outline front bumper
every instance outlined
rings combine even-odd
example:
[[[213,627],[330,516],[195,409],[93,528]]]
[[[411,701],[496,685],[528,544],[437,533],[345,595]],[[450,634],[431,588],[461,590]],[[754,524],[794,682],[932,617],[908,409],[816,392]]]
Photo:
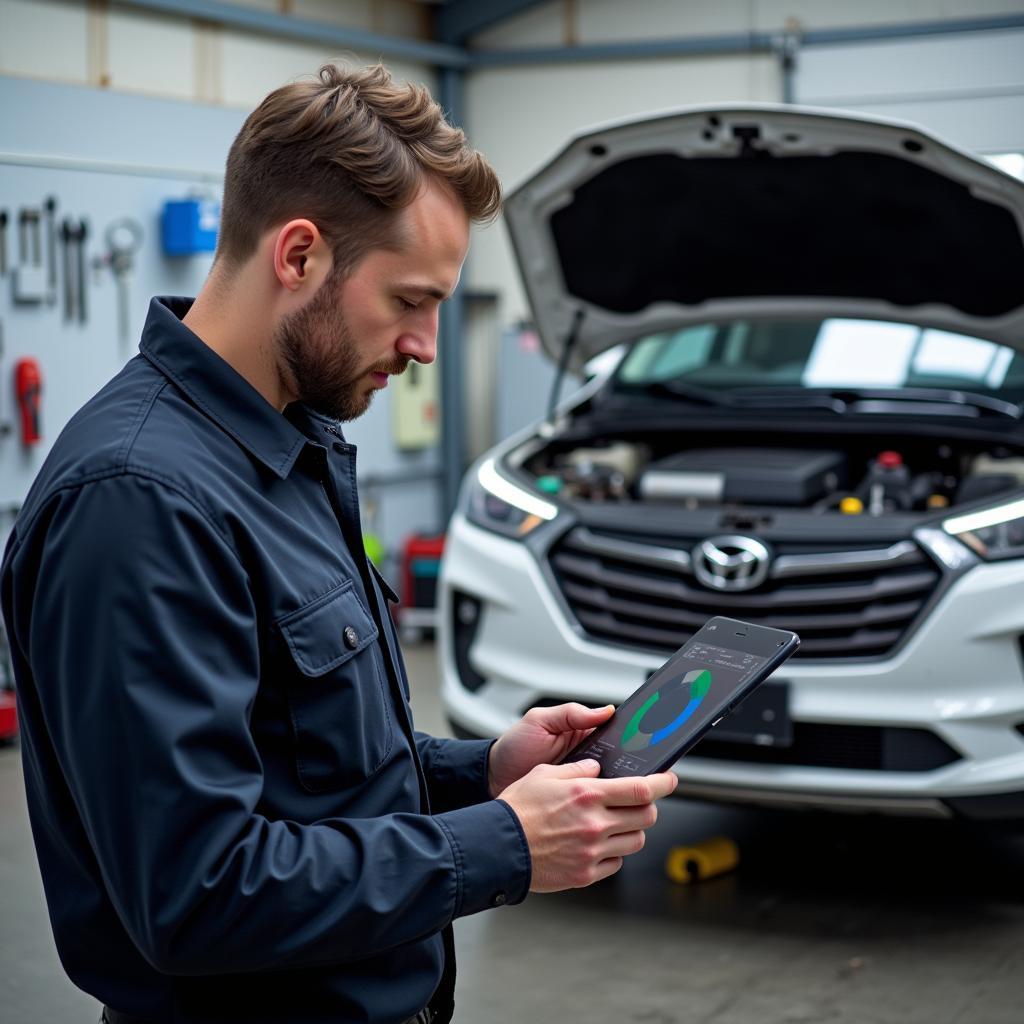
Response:
[[[925,772],[869,771],[689,758],[676,763],[681,795],[770,805],[945,815],[963,813],[992,818],[1024,817],[1024,676],[1019,639],[1024,635],[1024,560],[980,565],[952,584],[929,615],[897,653],[883,661],[818,662],[800,660],[785,667],[794,722],[884,726],[929,729],[961,755],[953,764]],[[483,531],[457,513],[449,528],[440,592],[440,651],[443,701],[451,722],[467,735],[491,736],[506,730],[529,706],[550,697],[593,704],[620,703],[661,663],[657,656],[591,642],[569,621],[526,545]],[[461,684],[453,657],[451,623],[453,590],[481,600],[482,614],[469,655],[473,667],[487,681],[474,693]]]

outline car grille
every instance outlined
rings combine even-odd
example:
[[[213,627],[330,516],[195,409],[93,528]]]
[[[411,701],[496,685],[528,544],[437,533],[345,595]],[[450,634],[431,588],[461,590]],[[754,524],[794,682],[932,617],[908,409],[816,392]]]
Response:
[[[689,549],[697,541],[682,545],[640,543],[577,526],[554,546],[548,557],[558,585],[579,625],[591,639],[668,653],[680,647],[711,615],[723,615],[797,632],[803,642],[798,656],[807,659],[839,659],[884,656],[900,641],[940,582],[941,570],[909,539],[886,547],[825,552],[791,545],[777,551],[766,581],[755,589],[738,593],[711,590],[699,583],[692,571]]]

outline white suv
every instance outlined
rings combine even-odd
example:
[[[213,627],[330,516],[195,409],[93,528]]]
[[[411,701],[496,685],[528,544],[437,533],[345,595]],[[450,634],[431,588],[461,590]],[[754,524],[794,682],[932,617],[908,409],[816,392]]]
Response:
[[[495,736],[533,705],[621,702],[710,616],[721,614],[797,631],[802,652],[675,767],[684,796],[765,804],[1024,819],[1024,255],[1024,184],[910,126],[782,106],[690,110],[612,126],[579,137],[507,200],[506,217],[541,339],[564,370],[620,345],[622,358],[540,424],[497,447],[471,469],[448,534],[440,592],[440,651],[446,713],[460,736]]]

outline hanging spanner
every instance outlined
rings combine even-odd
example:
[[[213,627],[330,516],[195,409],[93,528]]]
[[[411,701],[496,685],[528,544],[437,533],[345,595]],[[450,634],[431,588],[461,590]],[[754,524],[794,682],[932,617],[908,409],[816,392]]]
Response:
[[[85,271],[85,242],[88,236],[88,226],[85,220],[77,221],[71,218],[64,218],[61,224],[60,237],[63,244],[63,255],[65,286],[65,302],[64,319],[68,322],[77,318],[80,323],[85,323],[87,315],[86,280]]]
[[[33,208],[22,208],[19,212],[19,265],[24,266],[42,266],[42,257],[40,235],[40,210]]]
[[[47,300],[51,305],[56,302],[57,294],[56,214],[57,202],[56,197],[50,195],[44,205],[47,227],[46,240],[47,250],[48,288]]]
[[[85,245],[89,232],[88,222],[83,218],[79,223],[77,238],[77,267],[78,289],[78,305],[79,323],[84,324],[87,318],[87,291]]]
[[[135,255],[141,247],[144,237],[143,225],[128,216],[112,222],[107,228],[105,234],[108,247],[107,260],[114,275],[118,294],[118,313],[119,335],[122,344],[128,344],[130,327],[130,278],[134,265]]]
[[[60,237],[62,245],[64,284],[64,321],[72,321],[77,313],[77,295],[78,279],[73,250],[76,244],[77,224],[73,219],[65,217],[61,223],[60,230]]]

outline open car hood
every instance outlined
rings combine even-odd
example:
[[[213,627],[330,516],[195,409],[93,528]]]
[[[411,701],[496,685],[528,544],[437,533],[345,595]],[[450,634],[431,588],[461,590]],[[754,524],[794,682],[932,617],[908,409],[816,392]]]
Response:
[[[540,337],[549,355],[560,358],[569,335],[576,331],[568,366],[573,369],[622,340],[699,322],[750,317],[849,317],[911,322],[1002,342],[1024,351],[1024,183],[906,124],[788,106],[751,105],[694,108],[611,125],[582,134],[506,199],[505,215]]]

